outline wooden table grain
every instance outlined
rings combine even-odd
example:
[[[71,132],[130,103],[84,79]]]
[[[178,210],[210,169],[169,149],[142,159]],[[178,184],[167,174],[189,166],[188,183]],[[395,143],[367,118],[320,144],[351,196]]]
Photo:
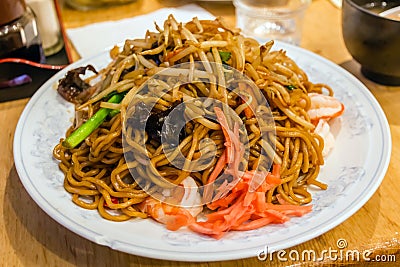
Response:
[[[0,253],[0,266],[285,266],[291,264],[297,264],[305,266],[318,266],[339,263],[333,260],[323,263],[319,262],[281,261],[276,257],[271,260],[261,261],[255,257],[241,260],[205,263],[197,263],[165,261],[131,255],[98,245],[71,232],[56,222],[40,209],[26,192],[19,179],[13,160],[13,135],[20,115],[29,99],[0,103]],[[310,250],[321,252],[330,248],[337,248],[336,244],[339,239],[346,239],[348,248],[361,251],[372,250],[372,256],[379,255],[381,260],[397,258],[397,264],[400,264],[400,238],[398,232],[400,228],[400,181],[400,115],[400,87],[392,87],[379,85],[364,78],[360,72],[360,65],[353,60],[345,48],[341,33],[341,11],[325,0],[314,0],[306,13],[303,36],[301,46],[322,56],[342,66],[361,80],[374,95],[382,107],[389,121],[393,145],[390,164],[386,176],[377,191],[365,205],[351,217],[338,226],[316,238],[287,250],[295,250],[299,252]],[[63,7],[61,12],[66,29],[106,20],[120,19],[148,13],[163,7],[173,7],[188,3],[191,1],[139,0],[130,4],[82,12]],[[203,7],[216,16],[224,16],[233,27],[235,21],[234,8],[231,2],[197,2]],[[352,264],[363,266],[367,263],[353,260]],[[386,262],[386,266],[396,266],[396,264]],[[375,262],[367,266],[379,265],[382,263]],[[79,57],[74,54],[74,61]],[[345,260],[342,264],[351,263]]]

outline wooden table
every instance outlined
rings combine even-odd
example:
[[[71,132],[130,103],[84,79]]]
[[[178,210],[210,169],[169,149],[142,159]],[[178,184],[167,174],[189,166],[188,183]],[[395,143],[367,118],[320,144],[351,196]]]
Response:
[[[41,210],[24,190],[16,171],[13,159],[13,137],[18,118],[29,99],[0,103],[0,146],[2,150],[0,156],[0,266],[158,266],[192,266],[196,264],[157,260],[126,254],[91,242],[71,232],[56,222]],[[366,79],[361,75],[359,65],[352,60],[345,47],[341,34],[341,12],[326,0],[315,0],[308,9],[305,20],[302,46],[342,66],[361,80],[375,96],[384,110],[389,121],[393,143],[392,156],[388,171],[379,189],[363,207],[346,221],[330,231],[314,239],[292,248],[300,252],[308,249],[312,249],[319,252],[330,247],[335,248],[338,239],[343,238],[347,240],[349,249],[374,249],[375,254],[394,254],[400,263],[400,244],[398,231],[400,230],[400,183],[396,179],[400,178],[400,117],[398,113],[400,109],[400,87],[381,86]],[[188,1],[139,0],[131,4],[84,12],[63,8],[62,13],[66,29],[91,23],[111,19],[119,19],[147,13],[163,7],[170,7],[188,3]],[[203,266],[282,266],[290,263],[280,262],[275,257],[273,262],[262,262],[255,257],[243,260],[197,264]],[[216,16],[223,16],[234,26],[235,18],[233,5],[229,2],[219,3],[198,3]],[[394,266],[393,262],[387,266]],[[79,59],[75,54],[74,59]]]

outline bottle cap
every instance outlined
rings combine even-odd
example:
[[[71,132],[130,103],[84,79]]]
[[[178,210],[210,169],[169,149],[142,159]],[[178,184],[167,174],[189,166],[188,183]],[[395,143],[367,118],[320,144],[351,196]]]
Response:
[[[0,17],[0,26],[7,24],[12,21],[22,16],[24,13],[26,9],[26,5],[24,0],[1,0],[0,3],[1,16]]]

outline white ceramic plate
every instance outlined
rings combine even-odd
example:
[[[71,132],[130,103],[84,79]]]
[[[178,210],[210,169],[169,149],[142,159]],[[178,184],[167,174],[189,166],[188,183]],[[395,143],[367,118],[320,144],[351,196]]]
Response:
[[[318,178],[330,185],[326,191],[314,190],[313,195],[313,212],[299,218],[294,218],[282,225],[272,225],[252,231],[229,233],[220,240],[216,240],[183,230],[171,232],[149,219],[135,219],[125,222],[111,222],[101,218],[96,211],[85,210],[72,203],[70,194],[63,189],[63,176],[52,156],[52,150],[71,123],[73,115],[73,108],[57,94],[54,84],[70,69],[91,63],[98,69],[107,65],[108,60],[108,52],[89,58],[81,60],[61,71],[45,83],[30,100],[21,116],[15,133],[14,146],[14,157],[17,170],[23,185],[34,200],[48,215],[70,230],[96,243],[132,254],[161,259],[187,261],[211,261],[236,259],[256,256],[265,248],[271,251],[287,248],[309,240],[322,234],[340,224],[363,206],[377,189],[385,175],[390,158],[391,146],[391,137],[387,120],[379,104],[365,86],[353,76],[335,64],[313,53],[291,45],[277,43],[273,49],[283,48],[306,71],[311,81],[327,83],[334,88],[337,97],[343,101],[346,107],[344,115],[333,123],[332,128],[337,136],[336,146],[328,158]]]

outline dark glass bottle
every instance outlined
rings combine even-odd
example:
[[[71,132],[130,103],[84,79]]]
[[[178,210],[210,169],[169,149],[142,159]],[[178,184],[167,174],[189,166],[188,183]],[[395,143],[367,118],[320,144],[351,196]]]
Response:
[[[0,58],[22,58],[41,63],[45,63],[45,58],[39,34],[35,16],[29,7],[28,8],[23,0],[1,0],[0,3]]]

